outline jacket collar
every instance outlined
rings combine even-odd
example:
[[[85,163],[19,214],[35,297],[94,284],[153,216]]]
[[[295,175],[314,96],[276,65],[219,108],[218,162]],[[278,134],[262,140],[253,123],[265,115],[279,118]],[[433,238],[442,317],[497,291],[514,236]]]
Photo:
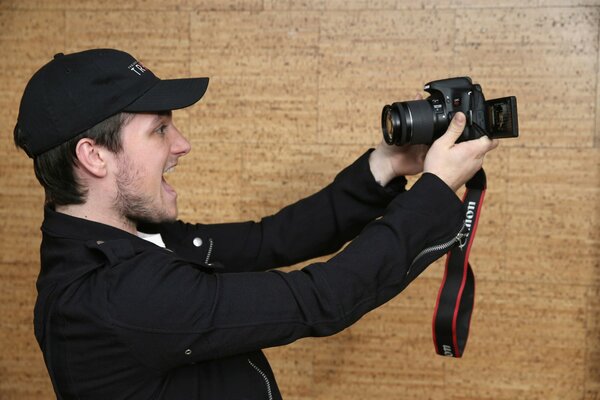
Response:
[[[85,241],[90,240],[130,239],[136,236],[118,228],[97,222],[71,216],[54,210],[47,205],[44,209],[44,220],[41,227],[42,232],[51,236]]]

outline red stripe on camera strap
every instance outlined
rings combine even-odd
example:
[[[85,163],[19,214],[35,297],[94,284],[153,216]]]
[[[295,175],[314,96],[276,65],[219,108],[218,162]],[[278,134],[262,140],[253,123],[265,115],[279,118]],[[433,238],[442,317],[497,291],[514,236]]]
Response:
[[[465,241],[448,253],[446,260],[445,271],[442,283],[439,290],[432,323],[433,339],[437,354],[451,357],[460,358],[464,352],[469,332],[470,321],[474,303],[475,283],[474,275],[468,260],[470,252],[475,236],[486,188],[486,178],[484,170],[480,169],[466,184],[467,189],[463,198],[463,207],[465,214],[465,223],[469,231]]]

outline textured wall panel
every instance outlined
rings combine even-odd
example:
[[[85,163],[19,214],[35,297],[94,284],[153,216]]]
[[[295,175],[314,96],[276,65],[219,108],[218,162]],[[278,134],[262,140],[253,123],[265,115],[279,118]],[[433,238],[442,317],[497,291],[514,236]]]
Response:
[[[192,0],[163,1],[161,0],[129,0],[125,1],[111,0],[14,0],[3,0],[0,4],[0,9],[33,10],[86,10],[100,12],[116,10],[128,11],[135,10],[171,10],[190,9],[192,6]],[[126,25],[122,30],[127,31]]]
[[[204,107],[191,110],[200,124],[193,127],[194,132],[211,141],[244,142],[274,142],[295,143],[314,142],[317,132],[317,67],[318,20],[315,13],[209,13],[199,12],[192,15],[192,73],[212,77]]]
[[[561,6],[565,7],[584,6],[593,6],[597,7],[600,6],[600,0],[537,0],[542,7],[549,6]]]
[[[240,11],[259,11],[263,10],[263,0],[188,0],[188,1],[194,10],[209,11],[229,11],[233,10]]]
[[[279,386],[285,399],[306,400],[310,400],[315,399],[315,393],[314,352],[319,349],[318,342],[321,339],[309,338],[305,338],[291,345],[277,348],[266,349],[265,354],[271,363]]]
[[[243,181],[241,209],[244,216],[254,219],[261,216],[272,214],[281,208],[315,192],[331,182],[335,176],[348,162],[357,158],[363,153],[364,149],[359,146],[290,145],[264,146],[256,145],[244,147],[242,182]]]
[[[70,52],[78,51],[89,48],[100,47],[118,48],[127,51],[149,66],[152,71],[162,78],[189,76],[189,14],[182,12],[105,12],[91,12],[66,12],[66,50]]]
[[[17,114],[19,101],[23,90],[28,79],[33,73],[45,63],[51,60],[53,54],[64,47],[64,41],[63,37],[65,24],[64,13],[60,12],[30,12],[0,11],[0,45],[7,56],[0,58],[0,69],[2,73],[2,84],[0,88],[0,115],[4,118],[10,117],[13,121]],[[2,140],[6,139],[7,135],[2,135]],[[43,30],[39,29],[41,26],[47,27]]]
[[[586,384],[585,399],[596,399],[600,398],[600,313],[597,311],[600,310],[600,286],[588,287],[588,300],[586,312],[587,320],[586,353]]]
[[[594,215],[600,202],[600,152],[596,149],[511,149],[508,213],[506,220],[508,235],[506,242],[507,250],[506,267],[494,275],[499,279],[539,282],[537,281],[571,284],[596,284],[600,278],[600,266],[598,262],[600,254],[600,236]]]
[[[239,220],[242,216],[240,209],[240,199],[242,184],[241,178],[242,166],[242,150],[240,145],[231,143],[224,144],[218,143],[211,143],[191,138],[192,151],[180,160],[175,172],[167,177],[168,181],[178,191],[178,198],[179,218],[186,221],[193,222],[214,223]]]
[[[600,105],[600,33],[598,36],[598,59],[596,65],[597,65],[596,86],[596,112],[595,139],[594,145],[596,148],[600,148],[600,112],[598,112],[598,108]]]
[[[525,2],[518,0],[509,0],[499,3],[494,0],[440,0],[436,1],[426,0],[357,0],[353,1],[335,0],[304,0],[300,1],[288,0],[264,0],[264,9],[283,10],[295,9],[298,10],[369,10],[373,11],[401,9],[404,10],[412,10],[442,8],[454,8],[458,9],[471,8],[487,8],[528,7],[535,6],[537,2]],[[578,3],[585,5],[587,3],[593,4],[595,0],[582,0]],[[571,0],[561,0],[565,4]],[[560,0],[553,0],[560,4]]]
[[[450,362],[446,367],[446,382],[449,392],[448,399],[579,399],[583,390],[585,358],[584,346],[586,335],[586,288],[578,285],[527,283],[489,281],[480,279],[477,284],[475,310],[472,320],[471,333],[464,359],[457,362]]]
[[[593,142],[596,85],[598,45],[598,23],[600,16],[598,8],[539,8],[535,9],[515,9],[465,10],[457,14],[456,55],[456,73],[468,72],[481,83],[488,98],[517,95],[519,106],[520,128],[523,134],[519,141],[509,144],[522,146],[589,147]]]
[[[600,396],[600,60],[600,3],[596,0],[475,1],[459,0],[293,1],[255,0],[128,0],[0,0],[0,40],[5,56],[0,59],[0,167],[0,399],[53,399],[51,386],[32,329],[43,195],[31,170],[31,161],[13,148],[12,132],[22,91],[30,75],[55,54],[93,47],[120,48],[131,52],[161,77],[210,76],[208,93],[195,107],[173,113],[176,124],[193,146],[168,180],[178,191],[181,219],[209,223],[261,218],[329,183],[338,171],[381,140],[380,114],[383,104],[412,99],[427,81],[466,74],[482,85],[487,98],[518,96],[521,138],[502,142],[500,148],[485,159],[489,186],[471,259],[478,284],[469,342],[461,361],[435,356],[431,336],[431,318],[443,271],[443,260],[438,261],[400,295],[347,330],[330,338],[304,339],[283,348],[266,349],[285,399],[573,399],[598,400]]]

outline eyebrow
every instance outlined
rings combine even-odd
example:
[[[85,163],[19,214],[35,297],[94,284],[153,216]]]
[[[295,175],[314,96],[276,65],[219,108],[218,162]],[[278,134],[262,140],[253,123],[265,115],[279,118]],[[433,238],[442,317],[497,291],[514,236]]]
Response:
[[[154,117],[152,121],[152,125],[154,125],[158,123],[158,122],[162,122],[162,118],[167,117],[172,117],[172,111],[168,110],[169,111],[162,111],[154,113]]]

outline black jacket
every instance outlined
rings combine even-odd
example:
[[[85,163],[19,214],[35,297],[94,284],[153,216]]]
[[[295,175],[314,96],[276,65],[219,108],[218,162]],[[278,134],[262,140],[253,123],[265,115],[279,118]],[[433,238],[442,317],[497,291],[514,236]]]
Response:
[[[319,192],[257,222],[204,225],[179,222],[144,226],[144,231],[161,233],[166,249],[116,228],[58,213],[47,207],[42,227],[41,270],[37,283],[38,297],[35,309],[35,331],[57,394],[61,399],[281,399],[273,373],[260,349],[290,343],[301,337],[331,335],[344,329],[371,310],[394,297],[431,262],[442,254],[433,254],[410,267],[415,256],[427,246],[451,239],[462,227],[461,202],[438,177],[425,173],[408,192],[403,192],[405,181],[402,177],[384,189],[375,182],[368,167],[368,152],[339,174],[334,182]],[[334,252],[355,237],[347,247],[327,262],[316,263],[294,272],[264,271]]]

